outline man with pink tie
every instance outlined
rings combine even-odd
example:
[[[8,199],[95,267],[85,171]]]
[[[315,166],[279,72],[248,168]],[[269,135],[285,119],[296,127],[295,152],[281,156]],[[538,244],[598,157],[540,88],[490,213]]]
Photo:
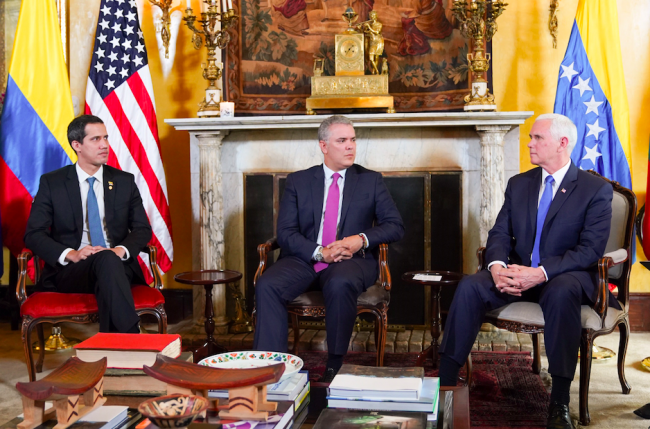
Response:
[[[286,305],[312,287],[321,288],[325,299],[328,358],[326,373],[321,381],[329,382],[338,371],[346,354],[356,317],[356,304],[358,296],[376,281],[378,274],[377,250],[379,244],[395,242],[402,238],[404,231],[402,219],[382,179],[382,175],[353,163],[356,156],[356,137],[352,122],[344,116],[332,116],[323,121],[318,130],[319,146],[324,156],[324,164],[288,175],[278,215],[277,237],[281,250],[280,258],[260,278],[256,286],[257,319],[254,348],[258,350],[287,352],[288,320]]]

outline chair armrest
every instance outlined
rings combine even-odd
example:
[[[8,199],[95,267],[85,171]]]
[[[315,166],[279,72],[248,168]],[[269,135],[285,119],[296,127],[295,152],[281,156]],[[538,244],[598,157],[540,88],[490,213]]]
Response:
[[[477,251],[478,264],[477,271],[478,272],[482,271],[483,269],[487,269],[487,262],[485,261],[485,257],[486,247],[480,247]]]
[[[392,281],[388,261],[388,245],[383,243],[379,245],[379,280],[381,287],[385,289],[386,291],[390,291],[392,286]]]
[[[157,263],[157,251],[156,247],[152,245],[148,245],[143,251],[148,254],[149,258],[149,263],[152,274],[154,279],[153,283],[153,287],[159,290],[163,289],[164,285],[162,281],[162,275],[159,267]]]
[[[597,297],[593,308],[600,318],[602,323],[604,323],[608,306],[609,306],[609,278],[608,274],[609,268],[623,263],[627,261],[629,257],[628,251],[625,249],[618,249],[618,250],[606,253],[597,263],[598,272],[597,287]]]
[[[264,243],[259,245],[258,245],[257,249],[260,259],[259,265],[254,277],[254,286],[256,285],[259,278],[263,273],[266,267],[267,263],[268,254],[273,251],[279,249],[279,245],[277,241],[277,237],[273,237]]]
[[[612,259],[612,264],[608,266],[610,267],[620,264],[624,262],[628,259],[628,252],[624,249],[622,248],[615,251],[609,252],[604,255],[604,257],[608,257]]]
[[[20,254],[17,259],[18,265],[18,278],[16,288],[16,297],[21,307],[27,298],[26,289],[26,284],[28,264],[30,259],[34,258],[35,275],[38,280],[40,277],[40,266],[38,258],[29,250],[26,250]]]

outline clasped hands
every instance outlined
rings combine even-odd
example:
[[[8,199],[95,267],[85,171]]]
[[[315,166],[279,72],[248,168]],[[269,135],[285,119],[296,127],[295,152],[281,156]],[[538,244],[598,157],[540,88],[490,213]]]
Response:
[[[88,245],[79,250],[72,250],[66,255],[65,259],[74,263],[87,259],[90,256],[101,251],[108,250],[113,251],[121,260],[124,256],[126,251],[123,247],[110,248],[106,248],[101,246],[92,246]]]
[[[364,241],[362,237],[358,235],[353,235],[344,238],[344,239],[333,242],[323,248],[322,255],[323,253],[323,261],[329,264],[330,263],[339,262],[350,258],[363,247]]]
[[[542,269],[538,267],[535,268],[513,264],[509,265],[505,268],[499,264],[493,264],[490,268],[493,280],[498,290],[502,293],[506,293],[515,296],[521,296],[523,292],[546,281],[546,278]]]

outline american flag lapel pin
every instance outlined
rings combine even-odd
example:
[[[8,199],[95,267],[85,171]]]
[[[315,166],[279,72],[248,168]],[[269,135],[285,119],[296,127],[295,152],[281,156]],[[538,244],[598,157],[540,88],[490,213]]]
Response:
[[[109,191],[110,190],[114,189],[113,188],[113,182],[109,181],[108,184]]]
[[[564,188],[562,188],[561,191],[562,193],[566,193],[566,189]]]

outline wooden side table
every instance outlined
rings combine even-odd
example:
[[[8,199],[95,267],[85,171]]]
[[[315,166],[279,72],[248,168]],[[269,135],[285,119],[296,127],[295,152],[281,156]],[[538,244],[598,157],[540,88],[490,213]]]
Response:
[[[240,272],[232,270],[202,270],[176,274],[174,277],[176,281],[183,284],[196,285],[203,285],[205,290],[205,330],[207,337],[206,343],[194,351],[194,362],[197,362],[203,358],[228,351],[225,347],[218,343],[213,337],[215,323],[213,317],[214,316],[212,302],[212,289],[215,284],[225,284],[237,281],[243,277]]]
[[[408,283],[431,287],[431,329],[432,341],[430,346],[419,354],[416,365],[423,366],[428,356],[432,358],[434,368],[437,367],[438,357],[438,341],[441,331],[440,296],[442,287],[456,286],[465,274],[447,271],[426,271],[415,271],[404,273],[401,278]],[[418,274],[436,276],[440,276],[441,280],[417,280],[413,278]]]

